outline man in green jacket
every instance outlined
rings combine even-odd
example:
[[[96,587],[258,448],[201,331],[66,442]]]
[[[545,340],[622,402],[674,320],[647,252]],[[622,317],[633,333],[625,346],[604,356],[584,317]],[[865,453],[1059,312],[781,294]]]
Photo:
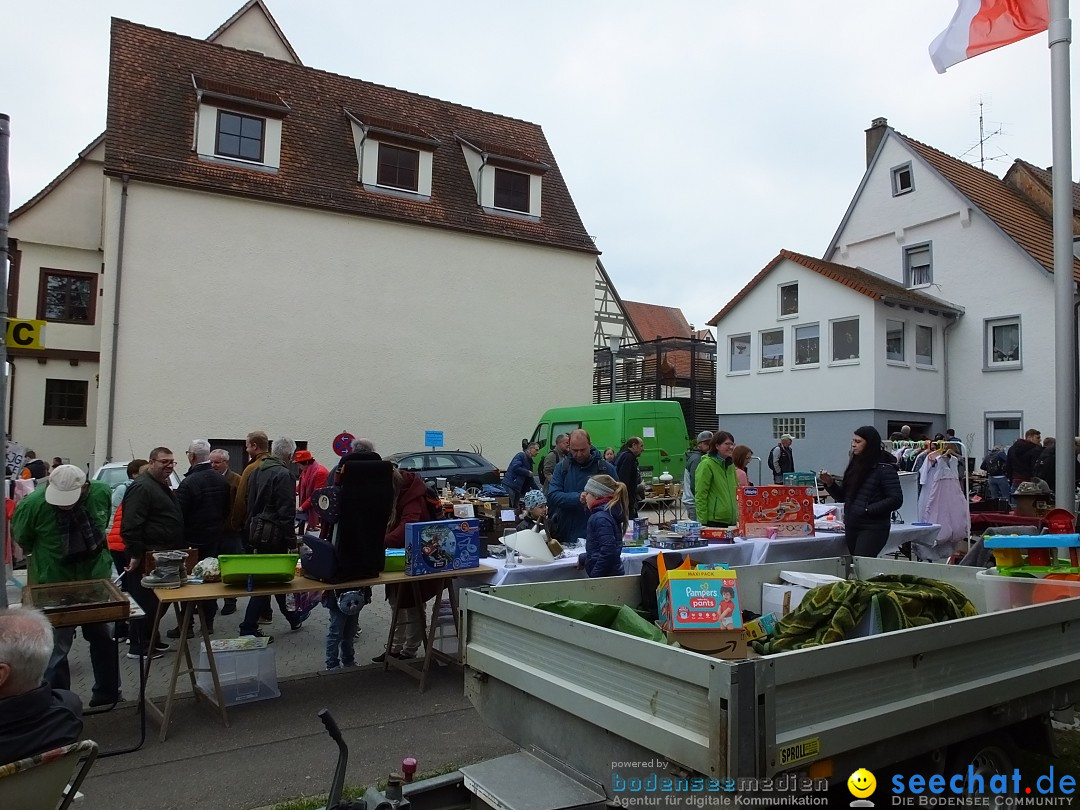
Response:
[[[84,471],[72,465],[62,465],[51,471],[46,488],[37,489],[21,501],[16,508],[11,524],[12,534],[29,557],[29,583],[34,584],[68,582],[111,578],[112,560],[106,541],[106,529],[111,513],[110,488],[101,481],[88,482]],[[113,704],[120,699],[118,666],[112,640],[112,628],[109,623],[81,624],[83,636],[89,644],[95,681],[90,706]],[[54,628],[54,647],[45,676],[54,689],[70,689],[70,673],[67,657],[74,639],[75,627]]]
[[[736,487],[737,483],[735,468],[731,458],[735,444],[733,436],[726,431],[717,431],[711,441],[708,454],[703,457],[696,470],[694,491],[697,518],[703,525],[723,527],[737,525]]]

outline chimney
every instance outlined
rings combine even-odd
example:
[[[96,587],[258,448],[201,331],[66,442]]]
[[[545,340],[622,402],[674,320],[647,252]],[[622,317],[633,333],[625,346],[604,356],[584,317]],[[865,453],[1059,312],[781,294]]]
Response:
[[[868,168],[883,138],[888,127],[887,119],[883,117],[879,117],[872,120],[871,127],[865,130],[866,136],[866,164]]]

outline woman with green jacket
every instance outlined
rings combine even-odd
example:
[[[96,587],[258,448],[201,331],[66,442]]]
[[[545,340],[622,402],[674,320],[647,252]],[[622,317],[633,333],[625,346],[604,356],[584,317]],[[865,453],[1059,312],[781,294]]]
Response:
[[[697,518],[703,525],[718,527],[735,526],[737,521],[736,489],[737,485],[736,468],[732,460],[732,453],[736,443],[731,433],[719,430],[714,435],[709,447],[709,452],[701,460],[696,470],[694,491]]]

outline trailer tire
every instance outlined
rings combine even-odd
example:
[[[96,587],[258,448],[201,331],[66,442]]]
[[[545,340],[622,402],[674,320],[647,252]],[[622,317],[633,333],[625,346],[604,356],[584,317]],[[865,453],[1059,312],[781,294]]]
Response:
[[[954,774],[966,774],[970,765],[976,775],[981,775],[986,782],[994,775],[1007,775],[1012,773],[1017,761],[1017,751],[1011,736],[1005,732],[999,732],[995,734],[989,734],[967,740],[950,747],[947,753],[944,773],[947,777]]]

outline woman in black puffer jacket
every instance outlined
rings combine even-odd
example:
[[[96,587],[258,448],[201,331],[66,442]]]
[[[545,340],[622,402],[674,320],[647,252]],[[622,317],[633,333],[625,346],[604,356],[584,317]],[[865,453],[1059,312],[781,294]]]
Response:
[[[845,538],[851,555],[876,557],[884,547],[890,533],[891,513],[902,505],[903,499],[895,459],[883,450],[880,434],[873,426],[863,426],[854,431],[851,448],[851,456],[840,486],[829,473],[822,471],[819,476],[829,494],[838,502],[844,503]]]

